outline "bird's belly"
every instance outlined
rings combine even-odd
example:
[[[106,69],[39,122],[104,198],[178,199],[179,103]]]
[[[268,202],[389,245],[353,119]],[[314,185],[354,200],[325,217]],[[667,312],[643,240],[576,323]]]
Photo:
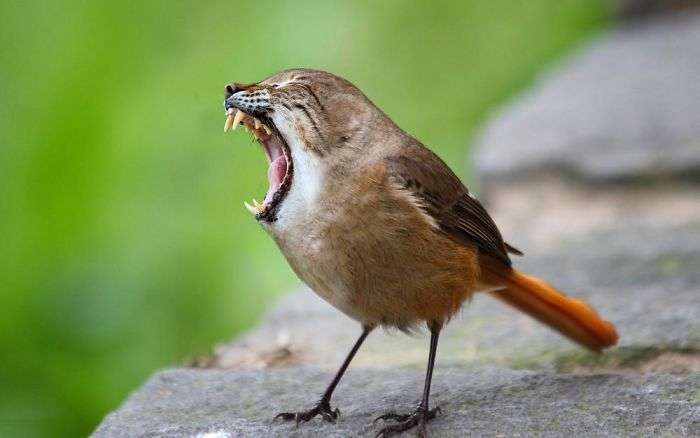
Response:
[[[283,236],[272,234],[291,267],[299,278],[323,299],[352,318],[362,322],[364,320],[361,310],[355,307],[353,296],[355,292],[353,285],[352,275],[347,271],[348,267],[344,260],[343,253],[349,248],[345,247],[339,250],[324,237],[300,225],[297,232],[287,229]]]
[[[357,217],[357,212],[344,210],[332,215],[326,214],[322,219],[308,216],[301,222],[279,234],[272,233],[295,273],[313,290],[325,300],[352,318],[365,324],[394,326],[406,328],[421,321],[441,322],[450,317],[473,292],[477,269],[475,251],[455,243],[428,224],[409,220],[397,220],[395,211],[386,214],[375,208],[369,222],[358,223],[352,219]]]

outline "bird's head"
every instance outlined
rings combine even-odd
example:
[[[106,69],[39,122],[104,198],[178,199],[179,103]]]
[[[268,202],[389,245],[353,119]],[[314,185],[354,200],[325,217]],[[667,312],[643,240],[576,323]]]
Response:
[[[365,96],[359,89],[346,80],[327,72],[305,69],[284,70],[258,83],[249,84],[233,83],[225,86],[224,106],[226,113],[225,131],[243,124],[262,146],[268,159],[268,190],[262,203],[254,201],[252,205],[245,204],[258,220],[273,222],[295,179],[303,178],[305,172],[318,171],[336,161],[357,158],[367,146],[369,138],[386,117]]]

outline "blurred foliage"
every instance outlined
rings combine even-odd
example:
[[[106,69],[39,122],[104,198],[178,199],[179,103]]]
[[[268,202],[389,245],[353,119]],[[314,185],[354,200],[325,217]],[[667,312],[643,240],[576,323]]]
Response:
[[[100,419],[155,369],[207,351],[210,346],[249,326],[277,293],[298,283],[279,253],[241,204],[266,190],[264,155],[242,133],[223,135],[222,93],[225,82],[253,82],[284,68],[302,66],[326,69],[351,79],[402,126],[439,152],[464,177],[467,142],[485,112],[528,83],[542,65],[606,21],[605,3],[587,0],[419,2],[385,1],[123,1],[60,1],[26,2],[5,0],[0,5],[0,256],[0,349],[0,436],[76,436],[88,434]]]

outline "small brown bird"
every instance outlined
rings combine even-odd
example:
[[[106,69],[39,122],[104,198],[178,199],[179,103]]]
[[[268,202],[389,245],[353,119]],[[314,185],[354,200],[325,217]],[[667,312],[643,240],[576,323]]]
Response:
[[[618,337],[612,324],[603,320],[582,301],[572,299],[541,280],[513,270],[509,254],[523,254],[505,242],[490,215],[440,158],[401,129],[350,82],[327,72],[305,69],[286,70],[255,84],[232,83],[225,87],[226,131],[242,123],[258,140],[267,156],[269,188],[262,203],[245,204],[278,245],[296,274],[319,296],[362,325],[362,333],[319,402],[311,410],[278,414],[282,420],[307,421],[319,415],[326,421],[334,421],[340,413],[329,405],[332,393],[365,338],[376,326],[394,327],[407,331],[425,322],[431,334],[427,371],[422,399],[415,411],[404,415],[389,413],[378,418],[390,422],[377,436],[388,436],[418,426],[420,433],[440,409],[429,407],[429,394],[439,334],[445,324],[475,292],[484,291],[526,313],[596,353],[616,343]]]

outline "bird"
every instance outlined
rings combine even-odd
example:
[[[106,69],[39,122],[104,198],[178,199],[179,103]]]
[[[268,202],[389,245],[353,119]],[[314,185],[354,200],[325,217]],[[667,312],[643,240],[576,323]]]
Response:
[[[243,203],[266,232],[272,237],[298,278],[323,299],[361,325],[360,335],[320,400],[311,409],[279,413],[274,419],[299,423],[318,417],[333,423],[339,416],[340,409],[331,407],[331,395],[366,338],[376,327],[395,328],[408,333],[427,328],[430,334],[428,361],[422,397],[414,410],[405,414],[390,412],[376,418],[385,425],[376,436],[386,437],[414,428],[423,436],[427,425],[441,410],[430,405],[430,390],[440,331],[476,292],[487,293],[543,323],[591,351],[598,352],[617,343],[616,327],[601,318],[587,303],[568,296],[537,277],[520,272],[512,266],[511,256],[524,254],[504,240],[498,228],[482,204],[437,155],[397,125],[350,81],[328,72],[303,68],[284,70],[256,83],[230,83],[224,87],[225,132],[243,125],[259,143],[268,160],[268,189],[262,202]]]

